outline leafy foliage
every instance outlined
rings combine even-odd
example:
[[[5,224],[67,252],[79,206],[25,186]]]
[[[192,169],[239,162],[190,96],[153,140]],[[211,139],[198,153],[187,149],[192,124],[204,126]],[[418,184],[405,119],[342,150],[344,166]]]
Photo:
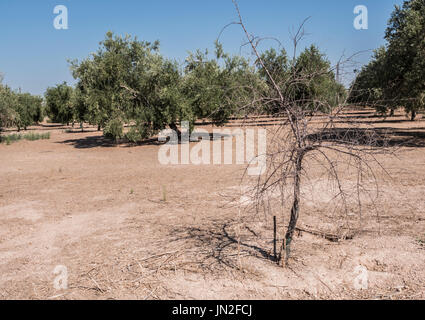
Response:
[[[374,55],[371,62],[367,65],[363,67],[352,86],[349,101],[356,104],[363,105],[368,105],[373,104],[381,114],[386,112],[388,107],[393,107],[385,98],[390,92],[385,84],[387,77],[388,79],[386,65],[387,53],[385,47],[381,47],[374,51]]]
[[[47,114],[52,121],[65,124],[69,124],[74,118],[73,102],[74,100],[74,91],[73,87],[69,86],[65,82],[56,86],[48,88],[45,94],[46,106],[46,110]]]
[[[122,123],[131,126],[126,136],[132,142],[150,137],[167,127],[178,130],[177,124],[187,120],[192,131],[197,118],[210,119],[215,125],[223,125],[237,110],[234,101],[249,101],[253,86],[259,86],[261,82],[254,68],[250,67],[248,61],[238,56],[231,57],[224,53],[220,44],[216,43],[215,59],[208,59],[208,53],[198,51],[187,58],[184,73],[175,61],[164,58],[159,52],[159,43],[142,42],[136,38],[115,36],[108,32],[98,51],[90,57],[80,62],[76,61],[71,62],[71,68],[74,76],[78,81],[78,96],[75,100],[78,107],[78,117],[104,128],[108,125],[108,134],[110,134],[110,120],[121,119]]]
[[[377,50],[371,62],[363,68],[352,86],[352,94],[350,98],[351,102],[360,102],[376,106],[378,111],[386,113],[387,109],[393,110],[399,106],[404,106],[406,111],[410,113],[413,121],[417,112],[425,107],[425,66],[425,0],[410,0],[403,3],[402,7],[396,6],[389,21],[385,37],[387,45]]]
[[[265,71],[268,70],[275,83],[280,89],[281,93],[288,97],[292,97],[306,111],[318,111],[327,112],[329,108],[338,105],[338,101],[343,101],[345,94],[345,88],[335,80],[335,76],[331,69],[330,63],[325,56],[319,50],[316,46],[312,45],[311,47],[307,48],[297,57],[290,60],[287,55],[286,51],[282,49],[279,53],[274,49],[270,49],[261,55],[262,64],[257,62],[260,76],[267,81],[269,88],[267,96],[272,98],[267,105],[266,112],[273,114],[279,114],[282,112],[280,102],[278,97],[273,98],[275,89],[269,77]]]
[[[344,100],[345,92],[344,87],[335,80],[335,75],[331,69],[331,64],[315,45],[304,50],[297,59],[294,65],[294,72],[296,81],[293,82],[295,99],[308,110],[327,112],[330,107],[338,106],[339,102]]]
[[[249,61],[239,56],[231,56],[223,51],[222,45],[216,41],[215,46],[215,55],[213,59],[209,59],[207,50],[204,52],[198,51],[190,54],[186,60],[185,74],[182,88],[185,96],[195,116],[200,119],[208,119],[218,126],[225,124],[231,116],[241,112],[245,114],[249,113],[249,107],[252,103],[254,91],[266,84],[258,77],[255,69],[249,65]]]
[[[115,118],[117,119],[111,119],[106,125],[104,130],[104,134],[106,137],[114,139],[116,142],[124,136],[124,128],[121,119]]]
[[[0,129],[3,128],[12,126],[15,122],[17,120],[18,116],[15,110],[17,108],[18,102],[17,97],[11,89],[0,84]]]

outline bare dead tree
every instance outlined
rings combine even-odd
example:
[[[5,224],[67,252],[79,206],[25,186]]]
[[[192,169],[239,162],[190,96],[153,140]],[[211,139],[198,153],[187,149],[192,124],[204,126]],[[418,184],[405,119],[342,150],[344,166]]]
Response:
[[[258,113],[261,114],[266,104],[273,104],[278,106],[279,121],[273,128],[267,152],[267,166],[265,174],[255,180],[251,193],[257,212],[268,196],[278,194],[283,207],[290,202],[289,222],[276,260],[287,265],[291,252],[291,247],[299,218],[303,183],[309,177],[308,166],[313,163],[323,168],[328,180],[336,186],[335,203],[341,203],[342,212],[347,215],[354,202],[361,221],[362,204],[366,196],[373,203],[379,191],[376,172],[377,168],[383,168],[377,157],[377,155],[390,152],[387,135],[365,125],[360,124],[346,116],[348,105],[346,99],[339,99],[336,106],[325,99],[313,98],[295,94],[297,88],[301,86],[309,87],[316,77],[329,72],[329,70],[311,70],[306,73],[298,72],[295,63],[297,55],[297,47],[306,34],[304,28],[307,18],[292,36],[294,51],[290,76],[281,79],[268,68],[259,51],[258,46],[261,39],[249,33],[244,22],[236,0],[233,0],[239,21],[231,23],[241,27],[251,48],[257,64],[265,71],[271,90],[254,95],[259,98],[249,104],[258,106]],[[340,170],[343,164],[345,173],[355,174],[355,183],[347,187]],[[344,63],[352,62],[352,56],[344,60],[337,61],[339,69]]]

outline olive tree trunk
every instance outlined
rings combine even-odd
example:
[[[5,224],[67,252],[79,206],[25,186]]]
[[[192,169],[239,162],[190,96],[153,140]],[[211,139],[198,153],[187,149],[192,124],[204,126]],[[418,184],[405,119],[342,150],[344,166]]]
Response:
[[[178,127],[177,126],[175,122],[173,122],[169,124],[169,126],[172,130],[176,132],[178,137],[179,141],[181,140],[181,136],[182,134]]]

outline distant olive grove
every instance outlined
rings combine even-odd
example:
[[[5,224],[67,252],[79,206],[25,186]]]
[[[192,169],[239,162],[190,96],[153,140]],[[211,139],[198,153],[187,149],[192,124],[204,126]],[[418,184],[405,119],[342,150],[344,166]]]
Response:
[[[274,91],[262,65],[253,63],[241,56],[225,53],[221,44],[216,41],[214,53],[198,50],[188,55],[183,66],[161,55],[159,49],[159,42],[152,43],[139,40],[130,36],[118,36],[108,31],[97,52],[81,61],[70,61],[71,71],[77,82],[74,88],[64,83],[47,89],[45,96],[46,113],[52,121],[67,124],[76,122],[94,125],[103,130],[105,135],[115,139],[125,138],[133,143],[153,136],[163,129],[171,128],[179,132],[180,121],[189,121],[191,131],[198,119],[207,120],[217,126],[224,125],[230,118],[249,115],[254,110],[258,111],[255,95]],[[278,51],[271,49],[264,53],[263,59],[272,72],[282,78],[311,73],[311,70],[319,70],[316,76],[312,75],[308,85],[301,84],[297,87],[291,86],[291,93],[305,99],[306,103],[305,108],[317,109],[310,101],[328,100],[330,105],[336,105],[339,98],[343,98],[346,94],[344,87],[336,82],[330,63],[317,47],[313,46],[305,49],[295,60],[289,58],[284,50]],[[260,108],[264,114],[278,115],[282,111],[270,101]]]
[[[18,130],[25,129],[29,126],[42,121],[44,116],[43,99],[42,97],[32,95],[28,93],[23,93],[15,91],[8,87],[2,84],[3,77],[0,73],[0,129],[7,127],[16,127]]]

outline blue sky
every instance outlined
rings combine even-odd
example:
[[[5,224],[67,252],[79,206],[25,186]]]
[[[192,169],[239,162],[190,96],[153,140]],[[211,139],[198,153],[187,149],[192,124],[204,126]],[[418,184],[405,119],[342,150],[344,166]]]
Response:
[[[37,94],[43,94],[48,86],[52,86],[63,81],[74,83],[66,59],[83,59],[98,48],[98,44],[108,30],[121,34],[137,35],[140,39],[149,41],[160,40],[162,54],[183,63],[188,51],[213,47],[213,43],[224,26],[236,19],[236,14],[231,0],[150,0],[107,0],[0,0],[0,71],[5,77],[4,82],[13,88]],[[305,18],[312,16],[306,26],[307,37],[301,44],[301,48],[314,43],[335,63],[343,53],[350,55],[359,51],[375,49],[384,43],[383,37],[388,19],[395,4],[401,4],[403,0],[255,0],[239,0],[240,9],[249,31],[259,36],[278,38],[286,49],[291,52],[289,31],[300,24]],[[238,26],[230,26],[222,35],[221,40],[227,52],[238,54],[245,37]],[[66,5],[69,11],[69,30],[56,30],[53,26],[54,15],[53,10],[56,5]],[[369,30],[356,30],[353,26],[354,15],[353,10],[356,5],[366,5],[369,13]],[[370,57],[370,52],[355,58],[360,63],[366,63]],[[276,46],[276,41],[263,42],[263,47]],[[242,54],[250,55],[249,50],[243,49]]]

